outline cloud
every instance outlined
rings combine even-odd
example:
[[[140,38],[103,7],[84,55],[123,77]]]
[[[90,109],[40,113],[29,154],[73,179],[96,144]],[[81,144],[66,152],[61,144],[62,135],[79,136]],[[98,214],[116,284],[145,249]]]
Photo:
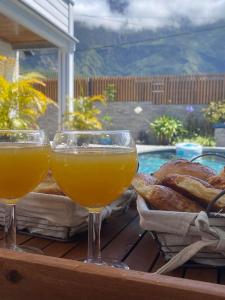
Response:
[[[117,4],[115,8],[113,8],[113,1],[107,0],[76,0],[74,8],[74,13],[75,21],[83,22],[87,26],[98,27],[102,26],[114,30],[128,29],[133,30],[150,29],[155,30],[166,27],[179,27],[182,21],[185,20],[196,26],[214,23],[225,18],[224,12],[225,10],[225,0],[125,0],[117,0]],[[123,9],[120,10],[120,2]]]

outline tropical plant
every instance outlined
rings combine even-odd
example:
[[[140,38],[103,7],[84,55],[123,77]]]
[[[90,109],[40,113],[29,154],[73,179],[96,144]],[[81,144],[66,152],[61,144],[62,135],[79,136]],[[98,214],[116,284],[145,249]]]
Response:
[[[15,72],[16,63],[16,59],[14,57],[10,57],[2,56],[0,54],[0,76],[2,76],[6,79],[8,79],[10,80],[16,76],[16,70]]]
[[[117,90],[116,92],[115,84],[112,83],[107,85],[105,90],[104,92],[105,98],[106,96],[107,101],[115,101],[116,94]]]
[[[221,100],[223,101],[213,102],[211,102],[208,107],[203,109],[203,112],[206,119],[211,123],[224,123],[225,121],[225,100]]]
[[[180,137],[184,136],[187,132],[184,127],[181,121],[173,117],[165,115],[162,116],[154,120],[155,121],[149,124],[149,125],[151,129],[152,129],[154,134],[158,139],[161,144],[170,144],[174,143],[177,139],[179,137]]]
[[[21,77],[17,80],[13,82],[9,81],[2,76],[0,76],[0,129],[27,129],[38,128],[38,124],[37,121],[39,117],[45,113],[46,109],[49,104],[54,104],[54,102],[41,92],[35,89],[34,85],[37,84],[44,86],[43,78],[40,74],[34,73],[30,73]]]
[[[199,144],[203,146],[206,146],[213,147],[217,144],[216,143],[213,136],[203,136],[196,134],[194,134],[194,135],[188,138],[180,138],[175,142],[183,143],[183,142],[187,143],[190,142]]]
[[[100,117],[101,110],[100,109],[96,107],[96,103],[99,103],[103,105],[106,105],[106,98],[102,95],[98,95],[90,97],[81,96],[77,98],[73,99],[73,111],[68,113],[68,109],[64,116],[64,126],[69,129],[86,130],[99,130],[103,128],[103,123],[107,120],[106,116]]]

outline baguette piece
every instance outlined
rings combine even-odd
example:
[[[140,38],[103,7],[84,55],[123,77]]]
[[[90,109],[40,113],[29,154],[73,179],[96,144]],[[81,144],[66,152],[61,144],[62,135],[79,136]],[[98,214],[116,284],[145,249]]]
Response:
[[[192,212],[198,212],[202,210],[202,207],[193,201],[173,190],[167,187],[159,185],[153,185],[155,186],[150,186],[147,191],[143,192],[142,193],[143,198],[151,205],[155,208],[157,209],[171,211]]]
[[[223,168],[223,169],[218,175],[210,177],[208,180],[208,182],[216,188],[224,190],[225,188],[225,168]]]
[[[218,189],[224,190],[225,188],[225,177],[223,176],[217,175],[219,176],[213,176],[209,178],[208,179],[208,183],[212,185],[214,187]]]
[[[61,195],[65,195],[58,185],[51,173],[50,170],[47,175],[43,181],[34,189],[34,192],[39,193],[50,194]]]
[[[136,185],[134,181],[133,185],[135,189],[145,200],[151,206],[156,209],[162,210],[173,211],[194,212],[198,212],[202,210],[202,207],[198,204],[184,196],[169,188],[161,185],[142,185],[138,184]]]
[[[199,163],[191,162],[187,160],[183,159],[175,159],[177,160],[172,160],[161,166],[159,170],[154,173],[153,176],[157,178],[160,182],[161,181],[167,176],[171,174],[177,174],[194,176],[194,177],[202,179],[207,181],[208,178],[216,175],[215,171],[208,167],[204,166]]]
[[[153,185],[158,183],[158,180],[154,177],[148,174],[138,173],[134,178],[132,182],[132,185],[138,189],[140,189],[145,186]]]
[[[163,179],[162,183],[166,186],[167,186],[197,201],[202,205],[205,207],[219,194],[222,190],[216,188],[207,182],[195,177],[186,175],[175,174],[171,174]],[[225,195],[224,195],[215,203],[214,207],[215,209],[219,209],[224,208],[225,204]]]

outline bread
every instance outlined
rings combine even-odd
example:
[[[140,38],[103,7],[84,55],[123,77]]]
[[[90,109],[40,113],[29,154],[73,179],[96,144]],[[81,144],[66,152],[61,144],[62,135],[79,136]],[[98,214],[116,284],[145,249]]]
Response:
[[[178,160],[173,160],[168,162],[162,166],[161,166],[159,170],[153,174],[155,178],[161,181],[167,176],[174,173],[184,175],[188,175],[196,177],[207,181],[209,177],[214,176],[216,175],[215,171],[210,168],[209,168],[198,163],[191,162],[187,160],[183,159],[176,159]]]
[[[49,171],[46,177],[34,190],[34,192],[39,193],[51,194],[60,195],[65,195],[60,188],[52,175],[50,171]]]
[[[225,189],[225,177],[223,176],[217,175],[219,176],[213,176],[209,178],[208,179],[208,183],[212,185],[214,187],[222,190]]]
[[[223,178],[225,178],[225,166],[220,173],[219,176]]]
[[[149,175],[142,174],[138,174],[132,182],[134,188],[151,206],[157,209],[163,210],[180,211],[199,212],[202,208],[197,204],[191,200],[186,197],[167,187],[161,185],[157,185],[157,180],[153,176]]]
[[[198,212],[202,210],[201,206],[186,197],[167,187],[160,185],[151,185],[149,186],[144,187],[146,188],[138,189],[137,191],[145,200],[146,202],[150,204],[153,208],[161,210],[173,211]]]
[[[154,177],[148,174],[138,173],[134,178],[132,182],[133,187],[136,187],[136,189],[140,189],[140,188],[145,186],[157,184],[158,182],[158,180]]]
[[[167,186],[191,198],[192,199],[194,199],[200,203],[205,207],[221,192],[221,190],[214,187],[210,184],[198,178],[196,178],[192,176],[176,174],[171,174],[163,179],[162,184],[163,182],[163,185]],[[215,203],[214,207],[217,209],[222,209],[225,205],[225,196],[223,196]]]

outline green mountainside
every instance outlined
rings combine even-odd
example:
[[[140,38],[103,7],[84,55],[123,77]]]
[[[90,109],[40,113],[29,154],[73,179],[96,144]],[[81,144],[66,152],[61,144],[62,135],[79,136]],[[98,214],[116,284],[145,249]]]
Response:
[[[88,28],[78,23],[75,24],[75,35],[79,40],[75,56],[75,73],[84,76],[142,76],[166,74],[174,74],[179,75],[184,74],[215,73],[225,73],[225,22],[199,27],[194,27],[187,25],[177,29],[166,29],[154,32],[149,30],[116,32],[101,28]],[[23,71],[38,71],[46,74],[57,71],[57,55],[55,50],[44,49],[46,50],[34,51],[21,55],[21,63]],[[211,28],[217,28],[212,31]]]

